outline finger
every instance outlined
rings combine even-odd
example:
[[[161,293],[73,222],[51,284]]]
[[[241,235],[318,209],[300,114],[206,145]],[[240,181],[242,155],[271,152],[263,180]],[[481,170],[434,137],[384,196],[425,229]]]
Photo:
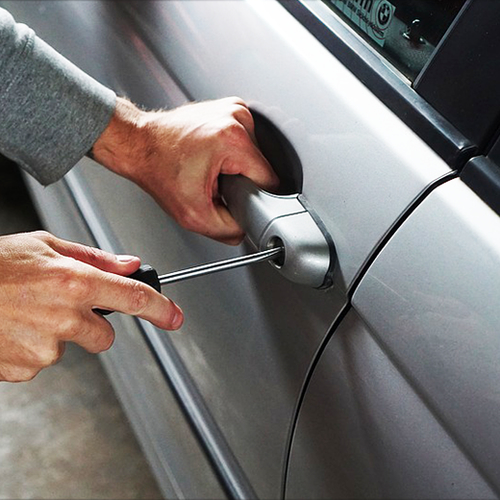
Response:
[[[58,344],[58,352],[55,358],[52,363],[53,364],[57,364],[62,358],[65,352],[66,348],[66,343],[62,341],[61,340]]]
[[[225,101],[240,105],[244,107],[248,108],[248,106],[246,102],[241,98],[237,96],[229,96],[224,98],[218,99],[221,101]]]
[[[264,189],[272,191],[278,188],[279,184],[279,179],[269,163],[258,148],[250,142],[245,148],[238,148],[233,154],[230,159],[224,162],[221,169],[221,174],[240,174],[252,180],[255,184]]]
[[[255,125],[253,117],[248,107],[245,102],[235,97],[234,110],[232,115],[245,129],[252,139],[256,145],[255,129]]]
[[[62,255],[66,256],[85,263],[104,271],[126,276],[136,271],[140,266],[140,258],[135,256],[123,255],[116,255],[97,248],[88,246],[54,237],[53,241],[49,242],[50,246],[56,251]]]
[[[25,382],[33,380],[38,373],[42,370],[42,367],[24,366],[19,365],[15,364],[3,364],[0,368],[0,380],[7,382],[16,383]]]
[[[39,343],[35,346],[31,346],[35,348],[30,354],[28,349],[25,350],[26,358],[26,365],[37,368],[44,368],[55,364],[59,362],[64,354],[65,350],[65,342],[54,339],[54,342],[43,342]]]
[[[224,173],[239,173],[251,179],[259,186],[265,189],[271,190],[279,188],[279,179],[267,160],[259,149],[255,134],[255,124],[254,119],[245,101],[238,97],[229,98],[235,106],[232,116],[242,125],[251,141],[245,141],[244,135],[235,153],[238,157],[240,167],[238,172],[221,172]]]
[[[14,357],[10,359],[10,364],[26,370],[25,379],[33,378],[40,370],[55,364],[59,361],[64,353],[64,342],[57,341],[57,338],[49,338],[37,337],[36,334],[22,340],[20,347],[22,351],[22,358],[19,358],[14,352]],[[28,377],[28,370],[31,370],[32,376]]]
[[[230,111],[230,115],[239,123],[243,126],[247,133],[250,137],[255,145],[257,145],[257,140],[255,134],[255,126],[253,117],[247,103],[242,99],[235,96],[224,98],[214,102],[218,103],[223,102],[231,105],[230,108],[226,108]]]
[[[87,308],[96,308],[121,312],[140,317],[151,322],[158,327],[167,330],[176,330],[183,324],[183,311],[172,301],[156,291],[150,286],[138,281],[114,274],[96,271],[92,279],[96,285],[91,289],[95,291],[92,298],[87,300]]]
[[[236,245],[240,243],[244,237],[244,232],[226,208],[216,197],[215,199],[203,204],[197,203],[196,208],[193,203],[187,210],[180,207],[178,213],[182,215],[176,217],[181,226],[187,229],[227,244]]]
[[[115,333],[113,327],[106,319],[90,310],[82,312],[78,325],[72,329],[65,332],[60,336],[61,340],[66,341],[71,341],[77,344],[89,352],[94,354],[108,350],[113,344],[115,337]]]
[[[214,200],[211,207],[209,207],[206,229],[206,235],[218,241],[231,245],[238,245],[243,240],[245,233],[222,202]]]
[[[190,230],[224,243],[232,245],[238,245],[243,239],[245,233],[230,213],[222,201],[221,197],[218,192],[218,179],[215,178],[203,197],[191,197],[189,202],[183,206],[179,206],[178,211],[183,215],[177,219],[183,227]]]

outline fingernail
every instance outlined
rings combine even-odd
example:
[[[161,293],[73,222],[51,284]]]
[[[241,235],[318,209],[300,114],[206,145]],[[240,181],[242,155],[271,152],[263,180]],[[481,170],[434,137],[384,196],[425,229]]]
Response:
[[[181,309],[180,308],[176,306],[175,314],[173,318],[172,323],[171,325],[173,330],[177,330],[178,329],[182,326],[184,319],[183,313]]]
[[[116,257],[119,262],[126,263],[130,262],[137,259],[139,257],[127,255],[117,255]]]

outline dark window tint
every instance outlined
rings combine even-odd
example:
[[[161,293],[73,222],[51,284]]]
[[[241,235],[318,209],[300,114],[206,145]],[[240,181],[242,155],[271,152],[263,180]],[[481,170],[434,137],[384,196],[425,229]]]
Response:
[[[413,81],[425,64],[466,0],[322,0],[334,11],[409,79]]]

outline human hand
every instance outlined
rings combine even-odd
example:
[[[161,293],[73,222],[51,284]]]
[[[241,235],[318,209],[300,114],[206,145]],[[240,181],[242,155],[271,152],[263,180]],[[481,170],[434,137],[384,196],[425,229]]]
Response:
[[[169,330],[179,328],[183,319],[182,311],[171,301],[147,285],[125,277],[138,269],[141,260],[137,257],[118,256],[93,248],[62,240],[44,232],[34,232],[0,237],[0,365],[0,381],[24,381],[32,379],[41,369],[57,362],[64,352],[64,342],[73,341],[92,353],[102,352],[112,346],[115,334],[110,323],[92,309],[97,308],[118,311],[139,316],[161,328]]]
[[[146,112],[139,110],[128,101],[120,99],[110,124],[93,147],[93,154],[96,160],[115,172],[132,180],[153,196],[160,206],[182,226],[188,229],[229,244],[238,244],[244,238],[244,233],[222,202],[218,190],[218,175],[223,174],[241,174],[249,178],[262,188],[272,190],[278,186],[278,178],[256,145],[253,119],[244,101],[235,97],[186,105],[170,111]]]

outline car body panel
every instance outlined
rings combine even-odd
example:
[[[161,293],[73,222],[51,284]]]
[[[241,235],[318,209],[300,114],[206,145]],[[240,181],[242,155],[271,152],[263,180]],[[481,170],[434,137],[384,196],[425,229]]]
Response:
[[[280,276],[274,268],[265,263],[254,266],[168,286],[163,291],[184,308],[187,317],[181,334],[171,334],[170,340],[177,350],[241,466],[260,495],[273,497],[279,494],[285,445],[297,395],[300,390],[304,374],[324,334],[345,302],[345,297],[338,290],[322,291],[296,286]],[[121,248],[138,255],[158,269],[168,271],[251,251],[249,246],[237,249],[206,241],[202,237],[182,231],[163,213],[149,197],[128,181],[117,182],[112,174],[99,168],[89,160],[84,160],[76,172],[93,171],[85,177],[85,183],[89,188],[86,197],[112,226],[112,231]],[[249,443],[259,443],[251,450]]]
[[[175,351],[191,385],[241,470],[258,497],[275,498],[281,496],[288,454],[288,444],[303,387],[318,352],[348,302],[349,295],[388,232],[451,168],[278,3],[266,0],[189,2],[181,0],[160,2],[2,2],[21,21],[27,22],[47,41],[96,78],[140,104],[152,108],[176,106],[190,100],[239,95],[283,132],[295,149],[303,169],[302,200],[312,208],[334,241],[338,259],[333,288],[321,291],[290,283],[266,263],[167,287],[164,292],[182,306],[187,316],[181,334],[154,333],[158,347]],[[233,249],[180,229],[142,190],[96,165],[91,159],[83,159],[69,175],[70,183],[63,181],[48,190],[33,189],[41,211],[56,234],[74,239],[86,238],[71,227],[86,221],[86,215],[72,207],[51,208],[54,199],[73,199],[76,185],[84,202],[91,206],[108,250],[135,253],[162,272],[253,251],[248,243]],[[109,371],[131,414],[152,463],[176,461],[178,486],[164,486],[167,495],[207,497],[220,495],[197,445],[193,453],[200,475],[192,490],[189,481],[189,451],[176,444],[178,460],[167,446],[176,427],[161,429],[172,397],[158,393],[161,371],[168,370],[137,345],[135,323],[126,320],[116,322],[123,344],[105,355]],[[410,384],[408,400],[422,411]],[[126,380],[132,370],[135,382],[127,386]],[[437,428],[432,416],[426,416],[430,425]]]
[[[173,334],[168,341],[175,345],[224,436],[258,493],[263,496],[277,496],[282,489],[282,472],[289,426],[303,378],[318,345],[345,302],[345,296],[340,290],[320,291],[292,285],[266,263],[252,268],[239,270],[205,279],[171,286],[165,292],[183,306],[189,316],[181,336]],[[182,230],[166,216],[151,198],[131,183],[99,167],[92,160],[84,159],[70,174],[80,184],[86,200],[96,212],[105,232],[116,245],[108,250],[136,253],[163,272],[250,251],[251,247],[231,248]],[[141,74],[136,68],[142,63],[142,77],[150,85],[156,75],[146,49],[141,53],[133,52],[130,84],[122,80],[121,89],[137,101]],[[106,62],[111,55],[105,48],[113,47],[112,39],[96,47],[94,72],[103,71]],[[147,99],[157,98],[159,104],[168,102],[170,86],[158,85],[155,92],[148,86]],[[50,189],[36,191],[40,206],[50,220],[57,216],[48,212],[46,206],[53,193]],[[40,6],[51,11],[51,18],[60,8],[67,15],[71,6],[79,8],[81,4],[44,3]],[[93,6],[105,15],[109,5],[85,2],[89,16]],[[64,228],[71,223],[67,219],[54,227],[56,233],[64,237],[69,234]],[[113,363],[118,371],[128,372],[131,360]],[[75,26],[66,21],[64,29],[68,32],[78,27],[77,9],[74,19]],[[121,61],[135,46],[125,46],[125,53],[120,57],[120,45],[114,47]],[[56,46],[58,38],[51,39],[38,27],[38,33]],[[88,59],[88,46],[82,47],[80,59]],[[140,365],[144,354],[135,350],[136,363]],[[168,436],[159,432],[157,438],[159,442],[168,442]],[[308,315],[291,315],[289,311],[299,311],[310,310]],[[72,46],[72,58],[78,64],[77,47]],[[259,443],[249,453],[248,442]],[[26,20],[36,28],[36,20]],[[64,39],[62,27],[57,36]],[[114,72],[106,80],[112,83]],[[162,81],[171,81],[166,73]],[[92,33],[86,33],[87,40],[92,38]],[[209,488],[204,496],[211,496]],[[225,406],[221,400],[231,402]],[[63,182],[61,189],[68,189]]]
[[[290,463],[288,493],[290,498],[298,498],[307,491],[319,498],[328,493],[332,497],[431,498],[496,498],[500,489],[500,476],[498,467],[500,412],[499,404],[500,306],[498,291],[500,279],[500,218],[458,178],[436,189],[405,222],[374,261],[352,297],[353,310],[334,336],[318,364],[300,413]],[[304,472],[304,464],[310,464],[310,473]]]
[[[180,1],[157,2],[147,7],[140,2],[127,4],[144,36],[164,64],[182,84],[187,94],[197,100],[238,94],[272,121],[288,138],[301,160],[303,171],[303,196],[316,212],[333,237],[339,260],[336,279],[342,290],[348,288],[369,254],[392,224],[426,186],[451,170],[446,164],[392,112],[386,107],[325,48],[277,2],[261,1],[221,1],[188,2]]]
[[[355,310],[351,309],[325,350],[315,370],[300,413],[292,449],[285,498],[293,499],[314,498],[382,498],[387,499],[498,498],[437,415],[429,409],[426,399],[403,374],[384,346]]]
[[[353,297],[353,304],[406,375],[424,396],[427,403],[445,424],[450,433],[494,484],[500,490],[499,452],[500,448],[500,394],[498,389],[500,344],[500,300],[498,294],[500,278],[500,218],[474,193],[458,179],[438,188],[408,220],[376,260]]]

